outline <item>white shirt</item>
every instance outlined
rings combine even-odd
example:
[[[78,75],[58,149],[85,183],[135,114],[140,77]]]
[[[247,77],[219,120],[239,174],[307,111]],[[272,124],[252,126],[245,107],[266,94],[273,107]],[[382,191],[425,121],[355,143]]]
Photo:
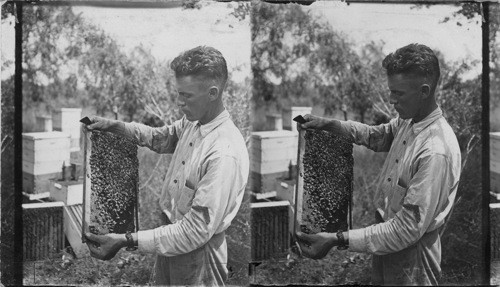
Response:
[[[350,121],[341,123],[342,133],[350,136],[358,144],[363,145],[375,151],[389,151],[379,177],[375,197],[375,206],[385,222],[359,229],[349,231],[349,250],[359,252],[366,252],[378,255],[382,255],[397,252],[414,244],[426,233],[434,230],[442,226],[447,218],[455,199],[461,170],[461,155],[457,139],[451,128],[442,115],[442,109],[438,108],[421,121],[414,124],[412,120],[394,119],[385,125],[371,126]]]
[[[125,133],[139,141],[140,146],[145,146],[158,153],[174,153],[164,181],[159,200],[161,207],[173,224],[163,226],[150,230],[138,231],[138,245],[140,250],[167,256],[173,256],[188,253],[204,245],[214,235],[226,230],[238,211],[242,201],[249,171],[249,158],[244,140],[240,132],[231,120],[228,112],[225,110],[209,123],[202,125],[197,122],[190,122],[184,117],[171,125],[157,128],[153,128],[137,123],[125,123]]]

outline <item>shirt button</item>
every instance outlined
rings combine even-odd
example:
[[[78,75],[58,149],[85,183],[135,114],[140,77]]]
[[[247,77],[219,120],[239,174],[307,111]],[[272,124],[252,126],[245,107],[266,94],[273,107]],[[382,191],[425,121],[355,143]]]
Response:
[[[390,182],[391,182],[391,178],[388,178],[387,181]]]
[[[177,183],[177,180],[175,178],[174,183]]]

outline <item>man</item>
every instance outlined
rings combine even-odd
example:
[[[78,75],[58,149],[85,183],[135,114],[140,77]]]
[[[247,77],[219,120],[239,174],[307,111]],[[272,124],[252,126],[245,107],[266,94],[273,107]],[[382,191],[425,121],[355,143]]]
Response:
[[[376,209],[377,224],[339,234],[323,233],[312,235],[298,233],[297,238],[304,254],[315,259],[324,257],[332,247],[348,245],[350,251],[372,253],[373,257],[372,285],[437,285],[440,274],[441,249],[439,232],[448,216],[456,195],[461,168],[461,156],[457,139],[451,128],[444,118],[435,98],[435,91],[440,76],[438,59],[430,48],[417,44],[410,44],[387,56],[382,63],[387,72],[391,103],[400,116],[386,124],[371,126],[351,121],[341,121],[305,115],[306,122],[298,127],[304,129],[320,129],[348,136],[357,144],[363,145],[375,151],[388,152],[378,180],[374,202]]]
[[[223,285],[227,278],[227,247],[224,233],[237,213],[243,197],[249,170],[249,161],[245,142],[240,132],[233,123],[223,105],[222,96],[228,77],[226,61],[220,52],[210,47],[197,47],[182,54],[173,60],[171,67],[175,74],[177,93],[177,103],[184,114],[183,118],[168,126],[153,128],[135,123],[126,123],[94,117],[93,122],[88,128],[112,132],[138,141],[140,146],[145,146],[159,153],[174,153],[159,197],[165,224],[152,230],[139,231],[128,236],[121,234],[111,234],[100,236],[88,233],[86,237],[91,241],[88,245],[92,256],[109,261],[122,247],[138,245],[139,250],[158,254],[155,266],[155,283],[162,285]]]

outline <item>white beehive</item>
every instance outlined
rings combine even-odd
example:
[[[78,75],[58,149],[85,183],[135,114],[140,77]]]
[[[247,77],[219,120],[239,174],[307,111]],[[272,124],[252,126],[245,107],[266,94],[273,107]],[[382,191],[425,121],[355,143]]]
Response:
[[[81,138],[80,129],[80,122],[82,109],[78,108],[62,108],[53,112],[52,117],[52,123],[54,131],[61,131],[69,134],[71,138],[71,151],[80,151],[80,136]]]
[[[311,114],[312,110],[312,107],[291,107],[289,108],[284,110],[283,113],[283,128],[291,131],[297,133],[296,124],[292,119],[299,115]]]
[[[250,159],[250,186],[252,190],[256,192],[265,191],[273,186],[276,178],[284,176],[289,173],[290,164],[295,165],[297,156],[297,146],[298,142],[297,135],[299,134],[290,131],[282,130],[280,131],[273,131],[253,132],[251,136]]]
[[[52,130],[52,118],[49,116],[37,116],[36,119],[36,128],[38,132],[51,132]]]
[[[50,190],[50,197],[55,200],[63,202],[66,205],[70,205],[83,204],[83,179],[76,181],[62,181],[54,182]]]
[[[61,172],[63,164],[69,167],[70,157],[70,138],[69,134],[61,132],[39,132],[37,133],[23,133],[22,153],[23,159],[22,163],[23,173],[23,191],[30,193],[48,192],[50,187],[50,179],[58,176]]]
[[[297,134],[290,131],[283,130],[279,131],[274,131],[254,132],[251,136],[251,161],[250,170],[262,174],[267,174],[287,171],[291,162],[293,166],[296,164],[298,140],[297,138]]]

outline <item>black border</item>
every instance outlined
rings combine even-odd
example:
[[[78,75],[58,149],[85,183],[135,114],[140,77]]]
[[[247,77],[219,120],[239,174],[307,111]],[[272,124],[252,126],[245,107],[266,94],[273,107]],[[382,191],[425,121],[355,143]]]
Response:
[[[16,49],[15,54],[15,96],[14,101],[15,115],[13,120],[14,126],[13,142],[15,151],[13,169],[6,170],[2,168],[2,173],[13,171],[14,175],[14,189],[2,188],[2,197],[6,196],[7,192],[13,192],[12,196],[15,196],[14,218],[8,218],[14,225],[14,260],[8,264],[4,263],[5,257],[0,255],[1,282],[5,285],[22,285],[23,276],[22,257],[23,248],[22,231],[22,193],[12,191],[20,190],[22,183],[22,76],[22,9],[23,5],[31,3],[46,5],[69,5],[74,6],[83,5],[88,6],[134,8],[163,8],[178,7],[182,1],[175,0],[167,1],[105,1],[47,1],[7,1],[15,4],[15,10],[17,14],[15,28]],[[490,239],[489,216],[489,127],[490,73],[489,29],[490,5],[489,1],[481,1],[483,14],[482,33],[482,127],[482,140],[483,144],[482,157],[482,195],[482,242],[485,261],[483,276],[483,284],[490,285]],[[458,1],[404,1],[389,0],[383,1],[365,0],[348,0],[347,3],[382,4],[417,3],[422,4],[446,4],[450,5],[462,3]],[[9,185],[2,176],[2,186]],[[1,211],[2,217],[6,220],[3,214],[7,215],[5,211]],[[3,239],[8,235],[1,234]]]
[[[490,130],[489,123],[490,73],[490,68],[489,64],[490,60],[489,39],[490,24],[489,19],[490,14],[489,3],[482,3],[483,22],[482,23],[482,96],[481,100],[482,108],[482,188],[482,242],[485,265],[483,269],[483,280],[482,284],[489,285],[491,276],[490,271],[490,247],[491,249],[490,240],[489,215],[490,217],[489,207],[490,197],[489,192],[490,188],[489,151],[489,134]]]

